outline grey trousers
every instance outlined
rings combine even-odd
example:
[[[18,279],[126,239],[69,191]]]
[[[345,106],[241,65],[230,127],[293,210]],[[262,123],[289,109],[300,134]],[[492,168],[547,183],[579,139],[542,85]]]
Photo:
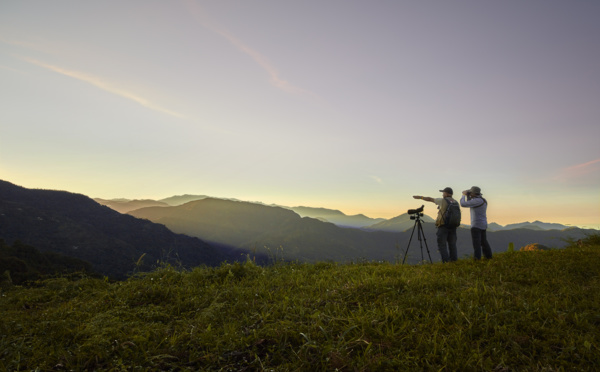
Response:
[[[457,259],[457,244],[456,246],[457,239],[456,228],[450,228],[443,226],[439,226],[436,233],[437,239],[438,249],[440,253],[443,262],[456,261]]]

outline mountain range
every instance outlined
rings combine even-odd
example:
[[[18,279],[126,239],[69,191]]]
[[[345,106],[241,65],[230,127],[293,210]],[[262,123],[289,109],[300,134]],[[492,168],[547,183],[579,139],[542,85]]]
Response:
[[[342,227],[350,227],[359,228],[385,221],[383,218],[370,218],[361,214],[349,216],[338,210],[322,208],[305,207],[303,206],[289,207],[276,205],[272,205],[292,210],[302,217],[310,217],[318,219],[324,222],[330,222]],[[105,205],[122,213],[127,213],[131,211],[147,207],[153,207],[178,206],[193,201],[205,199],[211,197],[204,195],[187,195],[174,196],[158,200],[145,199],[141,200],[113,199],[110,200],[98,198],[93,199],[103,205]],[[241,200],[230,198],[218,198],[223,200],[236,201]],[[265,205],[259,202],[252,203]]]
[[[381,232],[371,234],[357,229],[342,228],[331,223],[308,217],[302,217],[289,209],[252,203],[211,198],[207,198],[172,207],[148,207],[129,212],[130,215],[163,224],[176,233],[199,237],[210,243],[216,242],[232,247],[300,261],[316,261],[320,260],[349,261],[362,258],[379,259],[393,259],[393,252],[389,248],[394,246],[396,238],[393,234]]]
[[[423,216],[424,239],[420,241],[414,231],[415,223],[406,213],[388,220],[370,219],[362,215],[346,216],[342,212],[318,208],[297,207],[297,212],[292,208],[204,196],[199,198],[190,195],[159,200],[132,201],[124,200],[107,201],[112,205],[126,208],[147,205],[123,214],[83,195],[60,191],[28,189],[0,180],[0,238],[13,247],[17,241],[45,252],[52,252],[89,262],[97,273],[121,279],[138,270],[149,270],[159,262],[190,267],[201,265],[217,265],[224,261],[244,260],[250,257],[261,263],[276,260],[353,262],[367,260],[399,261],[407,252],[407,263],[440,259],[436,247],[435,226],[431,217]],[[565,239],[578,240],[597,230],[573,228],[547,230],[555,225],[536,221],[508,230],[489,231],[488,238],[495,252],[504,252],[511,241],[517,249],[535,242],[555,249],[567,245]],[[468,228],[458,228],[458,257],[472,256],[470,233]],[[358,229],[347,225],[368,223]],[[337,221],[340,225],[330,222],[323,215]],[[520,227],[534,225],[537,229]]]
[[[130,215],[163,224],[176,233],[199,237],[210,243],[215,242],[236,248],[269,254],[281,249],[283,257],[290,260],[308,261],[331,260],[338,262],[344,262],[360,260],[378,260],[395,261],[408,247],[410,251],[408,259],[411,264],[429,256],[425,253],[421,255],[421,249],[409,247],[416,223],[406,214],[360,229],[343,227],[311,217],[302,217],[290,209],[253,203],[211,198],[206,198],[177,206],[169,207],[148,207],[129,212]],[[565,238],[578,239],[586,236],[586,230],[571,228],[560,230],[539,230],[519,228],[488,233],[488,239],[496,251],[505,251],[511,241],[517,248],[534,242],[552,247],[561,247],[566,245]],[[435,225],[431,217],[423,216],[423,229],[425,236],[424,253],[428,247],[433,260],[438,260],[435,237]],[[459,256],[472,254],[470,230],[466,228],[458,228]],[[416,234],[412,242],[412,247],[419,244]]]
[[[197,238],[174,233],[162,225],[121,213],[100,204],[86,196],[62,191],[28,189],[0,180],[0,238],[10,245],[17,241],[45,252],[52,252],[89,262],[95,271],[101,274],[122,279],[136,270],[148,270],[159,262],[190,267],[202,265],[218,265],[222,262],[237,260],[242,252],[235,251],[228,248],[208,244]]]
[[[411,222],[406,215],[397,216],[390,219],[378,218],[371,218],[361,214],[349,216],[338,210],[302,206],[290,207],[278,205],[269,205],[275,207],[279,207],[292,210],[302,217],[309,217],[318,219],[324,222],[330,222],[341,227],[349,227],[381,231],[400,232],[413,227],[414,222]],[[147,199],[143,200],[113,199],[109,200],[97,198],[93,199],[103,205],[105,205],[122,213],[126,213],[142,208],[159,206],[157,207],[178,206],[190,202],[213,197],[202,195],[194,195],[186,194],[158,200]],[[532,222],[525,222],[510,224],[503,226],[493,222],[488,225],[488,231],[496,231],[517,229],[521,228],[535,230],[561,230],[568,229],[569,226],[553,223],[549,223],[538,221]],[[435,222],[432,217],[426,215],[422,218],[424,222]],[[222,200],[237,201],[241,201],[233,198],[217,198]],[[463,215],[463,221],[469,218],[468,215]],[[259,202],[253,202],[252,204],[266,205]]]
[[[318,219],[326,222],[330,222],[342,227],[347,227],[360,228],[382,222],[387,220],[380,218],[370,218],[362,214],[349,216],[338,210],[334,210],[323,208],[318,208],[298,206],[289,208],[302,217],[309,217]]]

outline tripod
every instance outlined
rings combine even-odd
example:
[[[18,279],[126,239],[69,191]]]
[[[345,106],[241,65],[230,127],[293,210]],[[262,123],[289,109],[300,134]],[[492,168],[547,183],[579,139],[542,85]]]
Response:
[[[416,228],[417,230],[417,234],[420,246],[422,259],[421,261],[424,261],[423,248],[423,242],[424,242],[431,264],[432,262],[430,253],[423,230],[421,219],[423,214],[419,212],[409,217],[415,220],[415,222],[407,248],[404,255],[403,261],[402,263],[404,264],[407,256],[408,250],[414,234]]]

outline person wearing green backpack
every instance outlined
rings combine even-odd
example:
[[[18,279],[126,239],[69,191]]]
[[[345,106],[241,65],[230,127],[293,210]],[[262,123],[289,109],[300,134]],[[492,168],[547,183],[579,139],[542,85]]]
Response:
[[[460,224],[461,214],[459,205],[457,201],[453,199],[453,191],[451,187],[447,187],[442,190],[442,198],[436,198],[420,196],[413,196],[413,198],[432,202],[438,205],[438,215],[435,223],[437,228],[436,232],[438,248],[441,256],[442,262],[446,262],[457,261],[457,236],[456,229]]]

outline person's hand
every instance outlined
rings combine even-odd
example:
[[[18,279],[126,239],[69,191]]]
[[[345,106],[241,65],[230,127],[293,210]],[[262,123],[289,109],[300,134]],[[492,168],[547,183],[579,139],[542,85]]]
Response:
[[[422,197],[420,196],[416,196],[416,195],[412,197],[415,199],[422,199]]]
[[[466,196],[467,195],[469,190],[466,190],[462,191],[462,194]]]

